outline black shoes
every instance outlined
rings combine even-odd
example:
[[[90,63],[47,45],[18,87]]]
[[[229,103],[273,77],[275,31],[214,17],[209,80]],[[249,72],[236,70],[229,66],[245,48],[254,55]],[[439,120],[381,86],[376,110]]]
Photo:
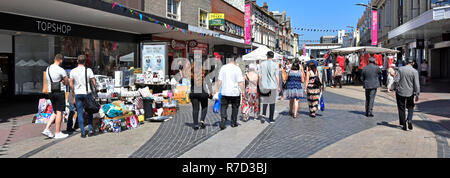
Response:
[[[402,128],[404,131],[408,131],[407,130],[406,124],[403,124]]]
[[[204,122],[201,122],[201,126],[200,124],[201,129],[205,129],[206,127]]]
[[[88,134],[88,137],[90,137],[94,136],[94,132],[90,131]]]
[[[409,130],[413,130],[413,126],[411,122],[407,122],[408,124],[408,128]]]
[[[366,115],[366,117],[373,118],[375,116],[371,113],[366,113],[365,117]]]
[[[226,120],[221,120],[220,125],[220,129],[223,130],[226,128],[226,126],[225,128]]]
[[[81,134],[81,138],[86,138],[86,134],[82,132]]]
[[[199,126],[194,126],[194,130],[199,130]]]
[[[232,122],[231,127],[236,128],[234,127],[238,127],[238,124],[237,123],[233,123]]]

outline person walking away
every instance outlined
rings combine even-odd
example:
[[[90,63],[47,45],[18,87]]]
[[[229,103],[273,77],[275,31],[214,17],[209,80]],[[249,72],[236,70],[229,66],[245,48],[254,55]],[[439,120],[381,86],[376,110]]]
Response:
[[[220,109],[221,115],[220,129],[223,130],[226,128],[225,126],[227,119],[227,113],[228,105],[231,104],[232,106],[231,127],[236,127],[238,126],[237,122],[237,118],[240,104],[241,100],[240,96],[242,95],[243,98],[245,98],[244,81],[243,75],[241,69],[236,65],[235,58],[231,58],[228,64],[224,65],[221,69],[219,73],[218,80],[218,89],[222,91],[221,105]],[[215,91],[218,92],[220,91]]]
[[[318,107],[320,98],[321,90],[321,83],[322,83],[320,75],[318,72],[316,65],[312,62],[311,61],[308,65],[305,82],[305,92],[307,96],[308,104],[309,105],[310,117],[315,118],[316,116],[316,112],[318,111]]]
[[[242,108],[241,109],[243,116],[243,121],[245,122],[249,120],[250,112],[251,111],[253,112],[255,120],[259,118],[259,110],[260,110],[259,106],[260,102],[259,103],[260,96],[258,92],[258,89],[259,77],[256,71],[256,65],[254,64],[250,64],[249,67],[249,72],[244,76],[246,83],[245,93],[245,98],[243,98]]]
[[[415,104],[414,101],[417,102],[419,101],[420,89],[419,76],[418,71],[413,68],[413,62],[412,58],[407,60],[407,65],[403,67],[399,68],[398,72],[394,80],[397,87],[396,97],[399,116],[399,121],[402,126],[403,130],[407,131],[407,129],[412,130],[413,128],[412,122]],[[406,119],[406,113],[405,106],[408,110],[408,114]],[[408,129],[406,126],[407,123]]]
[[[343,73],[342,69],[338,64],[335,69],[335,73],[333,74],[335,74],[334,79],[335,79],[334,88],[336,88],[339,83],[339,87],[342,88],[342,79]]]
[[[380,86],[380,76],[382,72],[380,68],[374,63],[376,63],[376,59],[374,57],[370,57],[369,60],[369,65],[365,66],[362,71],[361,78],[364,84],[364,86],[366,97],[365,110],[366,108],[366,116],[369,117],[374,117],[373,112],[373,108],[376,94],[377,90]]]
[[[288,74],[284,68],[283,69],[281,64],[279,64],[279,78],[283,80],[278,81],[280,82],[279,86],[281,87],[280,90],[279,95],[281,99],[282,102],[284,100],[283,91],[284,91],[288,76]]]
[[[67,132],[70,134],[71,134],[75,131],[78,126],[77,122],[75,122],[75,127],[74,124],[73,120],[76,110],[75,103],[75,96],[74,92],[70,89],[70,85],[68,91],[68,94],[69,112],[67,124],[66,131]],[[70,74],[69,75],[70,77]]]
[[[300,103],[299,104],[300,100],[303,96],[302,83],[304,83],[305,77],[304,79],[303,67],[298,61],[294,61],[294,62],[287,81],[287,88],[285,92],[286,98],[286,99],[290,100],[289,110],[289,114],[293,116],[294,119],[298,118],[297,117],[298,112]]]
[[[388,93],[392,92],[393,90],[394,82],[394,78],[396,74],[395,69],[395,64],[391,64],[391,65],[388,69],[388,74],[387,81],[388,79],[387,83]]]
[[[65,110],[66,105],[65,102],[65,93],[61,89],[61,83],[67,86],[68,82],[68,78],[65,70],[59,66],[63,63],[63,57],[61,54],[57,54],[54,59],[54,63],[47,68],[47,80],[49,96],[52,106],[53,112],[42,134],[50,138],[60,139],[68,137],[68,135],[61,132],[61,128],[63,113]],[[55,122],[55,135],[49,130],[53,122]]]
[[[428,78],[428,62],[425,60],[423,60],[420,67],[421,68],[421,72],[420,74],[422,79],[422,83],[424,86],[427,82]]]
[[[208,81],[205,81],[206,72],[203,68],[201,62],[197,63],[194,63],[192,67],[191,78],[191,92],[189,95],[191,101],[193,112],[193,116],[194,130],[198,130],[200,128],[205,129],[206,128],[205,123],[205,119],[207,114],[208,108],[208,98],[212,96],[210,91],[211,87],[211,86]],[[200,105],[201,107],[200,127],[199,124],[199,115]],[[204,85],[204,84],[206,84],[206,91]]]
[[[77,59],[78,66],[70,72],[70,86],[72,91],[74,91],[77,111],[78,124],[80,128],[81,132],[81,137],[86,139],[86,134],[90,137],[94,135],[93,128],[93,114],[87,114],[89,132],[86,133],[85,129],[84,120],[84,101],[88,98],[86,97],[91,97],[90,93],[95,91],[91,91],[91,85],[89,81],[92,81],[93,85],[96,85],[94,76],[93,71],[89,68],[85,67],[86,60],[86,56],[80,55]]]
[[[261,69],[259,73],[260,77],[260,90],[261,88],[260,95],[261,102],[263,105],[263,115],[267,116],[266,113],[268,105],[270,105],[269,121],[270,123],[274,123],[275,103],[276,103],[277,95],[281,90],[279,74],[279,70],[278,65],[277,63],[273,61],[274,54],[271,50],[267,54],[267,60],[262,62],[261,65]]]

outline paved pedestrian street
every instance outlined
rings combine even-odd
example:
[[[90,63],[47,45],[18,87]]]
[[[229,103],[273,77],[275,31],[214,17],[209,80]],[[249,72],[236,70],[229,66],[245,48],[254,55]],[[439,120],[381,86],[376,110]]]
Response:
[[[450,133],[446,125],[439,121],[449,121],[445,118],[438,121],[432,118],[429,112],[419,104],[413,120],[414,127],[413,131],[403,131],[399,125],[396,103],[392,95],[385,92],[380,89],[377,94],[374,110],[375,118],[368,118],[364,116],[364,90],[359,86],[346,86],[342,89],[327,88],[324,94],[326,111],[318,113],[318,117],[314,118],[309,117],[306,100],[301,101],[298,119],[294,119],[288,115],[289,106],[287,101],[277,101],[275,123],[270,124],[262,119],[252,119],[247,122],[239,121],[239,127],[231,128],[228,122],[226,130],[220,131],[219,127],[220,115],[212,112],[213,102],[209,104],[206,129],[193,131],[191,105],[182,105],[174,118],[163,123],[153,122],[147,122],[139,128],[118,133],[106,133],[82,139],[78,131],[65,140],[48,139],[39,133],[43,130],[44,125],[31,124],[31,115],[12,118],[8,122],[0,123],[0,142],[2,146],[0,153],[1,158],[13,157],[46,158],[91,158],[95,157],[118,158],[450,158],[450,152],[449,145]]]

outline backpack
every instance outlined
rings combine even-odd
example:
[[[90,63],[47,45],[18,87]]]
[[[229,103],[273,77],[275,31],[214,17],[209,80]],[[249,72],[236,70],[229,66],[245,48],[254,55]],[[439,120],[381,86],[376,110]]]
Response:
[[[343,75],[342,68],[339,66],[336,67],[335,76],[342,76]]]

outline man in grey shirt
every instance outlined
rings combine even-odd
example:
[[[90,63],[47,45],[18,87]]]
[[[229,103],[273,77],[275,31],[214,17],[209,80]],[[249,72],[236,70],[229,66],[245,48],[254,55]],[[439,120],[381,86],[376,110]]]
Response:
[[[375,65],[376,59],[372,56],[369,60],[370,64],[363,68],[361,76],[361,80],[363,81],[366,95],[366,101],[365,105],[366,113],[366,117],[374,117],[373,113],[373,109],[375,98],[377,91],[377,90],[380,86],[379,76],[382,72],[380,68],[379,67]]]
[[[419,99],[420,89],[419,76],[417,71],[412,66],[414,61],[408,58],[406,66],[400,67],[398,72],[394,79],[397,91],[396,94],[397,106],[398,108],[400,125],[402,125],[402,129],[406,131],[407,130],[405,118],[405,106],[408,110],[407,122],[408,124],[408,129],[413,130],[412,121],[415,103],[414,105],[414,96],[416,103]]]

